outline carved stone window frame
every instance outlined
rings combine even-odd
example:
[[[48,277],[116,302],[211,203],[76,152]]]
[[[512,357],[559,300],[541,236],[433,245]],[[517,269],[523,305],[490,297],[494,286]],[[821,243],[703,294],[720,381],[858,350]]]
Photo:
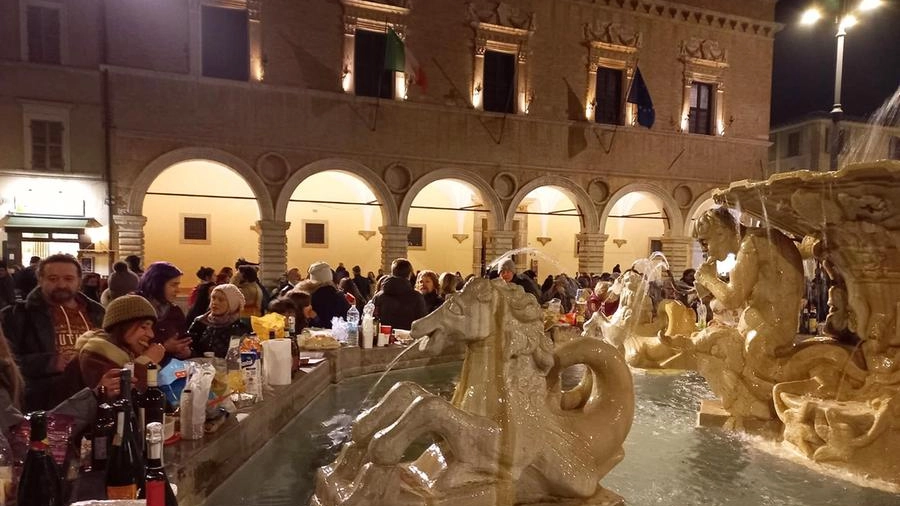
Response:
[[[698,57],[690,54],[687,49],[688,41],[682,41],[680,61],[684,64],[683,79],[683,90],[682,115],[680,124],[682,133],[689,133],[690,95],[694,83],[702,83],[711,85],[713,89],[712,111],[713,123],[711,136],[724,136],[727,127],[725,119],[725,95],[726,91],[725,74],[729,66],[727,62],[727,54],[724,50],[715,58]]]
[[[190,45],[190,75],[202,77],[202,6],[247,10],[248,20],[248,35],[249,75],[251,81],[263,81],[265,70],[265,58],[262,52],[262,31],[261,22],[262,0],[190,0],[189,5]]]
[[[483,110],[484,62],[484,57],[487,50],[516,55],[515,74],[516,97],[515,106],[515,114],[527,114],[534,97],[533,92],[530,88],[530,81],[528,73],[528,42],[534,31],[527,29],[510,27],[481,21],[473,22],[475,30],[474,59],[474,67],[471,94],[473,107],[478,110]]]
[[[588,39],[586,43],[588,48],[587,81],[585,96],[585,120],[594,121],[596,112],[596,83],[598,69],[602,67],[622,71],[623,77],[621,102],[620,107],[623,111],[624,125],[633,127],[636,123],[636,105],[627,102],[627,98],[637,65],[641,41],[641,32],[637,32],[634,45],[617,44],[600,40],[593,40],[587,35]],[[589,30],[586,26],[586,35]]]
[[[408,0],[398,1],[396,5],[383,3],[367,0],[340,0],[344,8],[343,23],[344,28],[343,51],[340,79],[341,87],[346,94],[355,94],[355,53],[356,31],[360,29],[378,32],[386,33],[390,27],[401,39],[405,39],[406,25],[406,19],[411,10]],[[393,80],[394,84],[393,99],[398,100],[406,100],[408,87],[408,78],[405,73],[395,71]]]

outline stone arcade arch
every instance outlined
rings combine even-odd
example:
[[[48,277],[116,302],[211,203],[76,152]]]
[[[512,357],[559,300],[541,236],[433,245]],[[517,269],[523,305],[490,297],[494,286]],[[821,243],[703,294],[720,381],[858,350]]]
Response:
[[[588,272],[598,272],[602,264],[602,244],[597,211],[590,197],[582,187],[568,178],[560,176],[545,175],[534,179],[523,185],[512,199],[507,210],[504,229],[509,236],[508,245],[504,245],[506,249],[498,248],[500,252],[513,248],[513,223],[516,218],[516,211],[526,197],[533,191],[542,187],[550,187],[561,191],[577,208],[581,215],[580,232],[573,240],[572,247],[574,252],[577,246],[577,271]]]
[[[686,215],[688,219],[685,220],[684,229],[684,236],[690,240],[690,254],[688,267],[697,268],[703,261],[703,255],[698,242],[692,239],[692,230],[695,220],[703,213],[715,205],[713,198],[714,189],[711,189],[697,197]]]
[[[380,204],[381,214],[381,225],[377,230],[380,236],[380,268],[385,268],[392,259],[406,254],[407,236],[406,227],[398,227],[398,213],[395,200],[385,182],[370,169],[362,164],[351,160],[334,158],[330,158],[313,162],[304,166],[292,174],[283,186],[275,206],[275,217],[287,227],[292,225],[287,221],[288,209],[293,195],[303,182],[312,176],[332,171],[350,176],[364,184]],[[335,188],[331,194],[315,198],[318,200],[326,200],[341,201],[343,196],[340,188]],[[297,223],[289,236],[302,241],[303,223]],[[364,249],[379,250],[379,242],[371,241],[367,238],[363,244]],[[309,265],[296,265],[303,271]],[[362,267],[373,271],[375,265]],[[354,235],[358,232],[354,229],[350,233]],[[288,253],[285,246],[285,259]],[[352,265],[345,264],[349,269]]]
[[[488,214],[462,212],[459,218],[470,224],[462,231],[456,229],[437,232],[442,240],[446,251],[463,250],[470,251],[471,255],[465,260],[459,259],[458,265],[452,267],[448,265],[434,265],[427,261],[419,265],[414,262],[414,266],[428,269],[457,270],[464,273],[472,272],[478,274],[482,269],[487,255],[486,242],[494,232],[502,230],[504,225],[504,210],[501,201],[489,184],[479,176],[466,170],[451,168],[445,168],[428,172],[413,183],[406,193],[400,206],[399,221],[401,227],[409,227],[410,215],[415,216],[419,211],[427,213],[447,213],[447,211],[433,211],[413,209],[413,205],[422,194],[423,190],[443,181],[452,181],[467,187],[480,198]],[[459,243],[449,239],[454,231],[458,233],[464,233],[471,237],[460,237]],[[426,228],[429,237],[436,237],[433,227],[437,223],[427,223],[431,228]],[[426,245],[428,251],[424,256],[431,258],[435,249],[432,245]],[[408,255],[415,258],[414,252]]]
[[[639,182],[626,185],[614,193],[607,201],[601,214],[600,223],[600,231],[606,235],[608,221],[613,209],[623,197],[633,193],[643,193],[651,196],[658,201],[664,216],[662,236],[648,237],[648,239],[659,240],[662,252],[666,255],[673,273],[678,273],[686,267],[690,255],[688,250],[690,239],[682,234],[684,221],[682,211],[670,193],[652,183]],[[609,259],[604,266],[605,270],[611,270],[615,263],[620,263],[623,270],[629,266]],[[615,248],[612,241],[618,238],[606,237],[606,249]]]
[[[250,189],[255,200],[259,219],[256,225],[259,230],[274,220],[272,199],[263,181],[250,165],[240,158],[223,150],[207,147],[184,147],[167,152],[150,162],[137,176],[131,184],[118,184],[126,190],[122,197],[124,201],[119,205],[120,213],[113,216],[116,227],[115,246],[119,259],[132,254],[145,257],[145,226],[147,219],[143,214],[147,192],[156,179],[166,170],[181,163],[196,161],[208,162],[226,168],[241,178]],[[275,273],[269,276],[273,280],[277,275],[277,270],[268,269],[263,258],[263,244],[259,243],[253,249],[258,249],[263,266],[263,277],[267,279],[267,270]],[[189,272],[193,266],[181,266]]]

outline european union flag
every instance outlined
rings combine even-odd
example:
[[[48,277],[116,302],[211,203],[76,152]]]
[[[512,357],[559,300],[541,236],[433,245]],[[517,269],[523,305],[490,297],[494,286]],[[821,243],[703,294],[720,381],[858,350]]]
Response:
[[[639,125],[649,128],[651,128],[655,121],[655,112],[650,94],[638,67],[635,73],[629,93],[627,97],[627,102],[636,104],[638,109],[637,116]]]

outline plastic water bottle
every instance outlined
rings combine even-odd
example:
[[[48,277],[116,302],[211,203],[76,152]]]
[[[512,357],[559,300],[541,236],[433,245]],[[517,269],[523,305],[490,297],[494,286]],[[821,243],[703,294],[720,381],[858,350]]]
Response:
[[[347,329],[347,340],[350,345],[358,345],[359,341],[359,333],[358,329],[359,321],[359,313],[355,305],[352,305],[349,309],[346,315]]]

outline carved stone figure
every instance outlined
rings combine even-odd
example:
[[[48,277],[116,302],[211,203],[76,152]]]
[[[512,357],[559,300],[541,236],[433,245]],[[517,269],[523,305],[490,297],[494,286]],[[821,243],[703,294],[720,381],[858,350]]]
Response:
[[[721,207],[698,219],[695,235],[714,260],[737,250],[737,261],[729,283],[714,277],[712,266],[698,270],[696,284],[707,288],[721,304],[742,310],[738,327],[715,326],[692,337],[699,369],[733,415],[764,418],[774,413],[783,425],[783,440],[812,459],[900,485],[900,462],[890,456],[900,445],[900,261],[900,163],[886,161],[847,167],[837,172],[814,173],[806,171],[780,174],[760,183],[739,182],[716,195],[716,200],[767,219],[770,224],[813,243],[812,253],[822,261],[832,281],[825,331],[832,335],[794,343],[802,281],[798,254],[792,242],[777,230],[741,229]]]
[[[618,505],[622,499],[599,486],[599,482],[624,456],[622,445],[632,424],[634,401],[631,374],[620,353],[609,344],[595,339],[577,339],[555,349],[543,330],[541,308],[517,285],[475,278],[430,315],[413,323],[411,337],[428,336],[425,347],[436,351],[453,342],[466,342],[467,351],[458,386],[449,402],[412,383],[397,383],[376,406],[359,415],[352,428],[352,437],[334,463],[319,470],[314,505],[420,505],[493,506],[537,504],[586,505]],[[562,393],[559,373],[574,364],[586,364],[586,372],[578,387]],[[411,462],[402,459],[412,443],[426,434],[436,434],[440,439]]]
[[[692,38],[688,41],[683,41],[681,51],[682,57],[691,58],[721,63],[727,62],[727,51],[721,48],[716,40]]]
[[[616,281],[620,288],[619,307],[609,318],[597,310],[585,324],[583,336],[606,340],[622,352],[629,365],[642,368],[665,368],[694,369],[694,363],[690,355],[680,354],[680,350],[671,344],[671,336],[690,335],[695,328],[695,317],[694,311],[673,300],[662,301],[658,308],[658,317],[654,320],[651,300],[647,293],[647,282],[642,274],[632,268],[625,271]]]
[[[503,2],[497,2],[492,9],[479,9],[473,2],[467,2],[466,6],[469,20],[471,24],[486,23],[519,29],[530,30],[535,30],[534,14],[525,11],[513,5]]]
[[[609,22],[596,22],[586,24],[584,28],[585,39],[589,41],[595,41],[620,46],[640,48],[642,43],[642,34],[633,28],[619,23]]]

